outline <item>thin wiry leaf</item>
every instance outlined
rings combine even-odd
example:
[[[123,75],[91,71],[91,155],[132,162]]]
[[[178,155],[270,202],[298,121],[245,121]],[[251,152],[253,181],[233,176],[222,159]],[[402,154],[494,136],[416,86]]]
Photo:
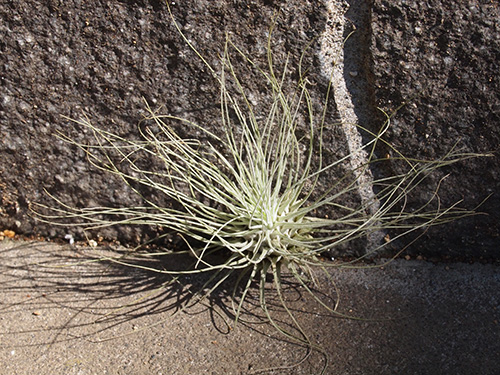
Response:
[[[142,140],[130,140],[111,133],[93,125],[87,116],[72,122],[91,131],[96,141],[93,145],[79,143],[63,134],[58,137],[84,151],[93,167],[118,175],[146,204],[140,207],[71,207],[55,197],[58,207],[40,207],[51,210],[50,214],[37,213],[40,219],[63,225],[84,225],[89,229],[118,225],[151,225],[169,229],[183,238],[194,259],[193,268],[184,270],[155,269],[138,265],[126,257],[106,258],[116,263],[174,275],[215,272],[200,292],[203,297],[211,293],[235,271],[239,275],[233,295],[235,316],[237,321],[254,279],[260,285],[260,305],[270,323],[289,338],[316,349],[288,307],[281,291],[281,270],[287,268],[308,293],[314,294],[307,280],[315,280],[311,268],[318,267],[328,275],[327,267],[334,266],[320,260],[322,254],[358,239],[380,231],[394,230],[393,242],[410,233],[472,214],[455,206],[441,208],[436,190],[429,200],[413,211],[406,210],[406,198],[436,169],[478,155],[465,153],[453,149],[439,160],[424,161],[407,158],[394,149],[395,159],[407,165],[406,172],[372,181],[378,192],[377,199],[354,206],[345,203],[345,198],[367,184],[358,177],[373,163],[380,162],[375,157],[375,148],[380,141],[393,148],[381,138],[389,126],[390,116],[377,134],[362,128],[371,138],[362,148],[328,163],[323,156],[323,138],[330,84],[327,91],[324,108],[319,115],[314,112],[307,79],[299,65],[300,78],[292,95],[285,86],[288,61],[280,76],[276,75],[272,61],[271,36],[269,32],[267,70],[261,68],[228,40],[222,57],[221,72],[217,73],[190,43],[174,21],[182,37],[207,66],[220,86],[221,122],[224,132],[222,137],[188,120],[156,112],[146,103],[147,117],[139,128]],[[244,59],[250,67],[256,69],[269,88],[271,100],[265,119],[257,118],[231,61],[231,51]],[[290,333],[273,320],[266,304],[265,285],[268,274],[272,277],[280,300],[300,335]],[[356,171],[350,171],[317,194],[320,178],[334,168],[348,164],[349,159],[362,150],[368,152],[369,160]],[[203,143],[196,139],[182,139],[175,130],[175,123],[200,131],[209,141]],[[149,188],[166,201],[177,202],[173,207],[162,207],[141,193],[137,185]],[[160,170],[149,170],[140,165],[144,157],[156,158],[164,167]],[[316,297],[317,302],[334,314],[342,315],[337,310],[338,301],[330,307]],[[333,218],[317,217],[315,213],[322,209],[338,214]],[[388,245],[389,240],[367,251],[361,258],[366,257]],[[208,258],[215,253],[226,254],[217,264]],[[297,134],[300,126],[308,132],[298,139]],[[300,115],[305,113],[306,124],[300,124]],[[133,252],[131,256],[150,256],[154,255]],[[196,247],[190,243],[189,237],[202,245]],[[68,223],[68,219],[80,219],[80,223]],[[242,291],[237,302],[237,289],[241,285]],[[229,90],[229,81],[236,93]],[[342,265],[350,268],[351,261]]]

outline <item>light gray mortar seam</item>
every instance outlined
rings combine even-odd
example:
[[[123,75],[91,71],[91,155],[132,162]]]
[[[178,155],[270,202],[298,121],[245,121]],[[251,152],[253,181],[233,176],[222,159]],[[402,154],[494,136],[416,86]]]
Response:
[[[344,53],[343,49],[345,41],[344,33],[346,22],[345,14],[350,7],[344,0],[325,0],[327,11],[327,20],[325,29],[320,38],[320,45],[319,58],[323,77],[332,80],[332,92],[341,121],[341,125],[348,145],[350,166],[357,180],[358,193],[362,201],[368,208],[367,214],[374,215],[381,207],[373,188],[373,176],[369,168],[363,168],[369,161],[368,153],[363,149],[362,137],[358,129],[359,119],[355,112],[353,103],[344,78]],[[384,234],[380,231],[369,236],[366,251],[376,248],[380,243]]]

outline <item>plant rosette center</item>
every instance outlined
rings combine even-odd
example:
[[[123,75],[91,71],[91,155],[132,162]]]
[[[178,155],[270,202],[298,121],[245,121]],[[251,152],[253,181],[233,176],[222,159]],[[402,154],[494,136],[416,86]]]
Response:
[[[248,233],[242,237],[246,240],[242,243],[243,252],[239,251],[245,258],[255,264],[268,260],[280,261],[283,257],[287,257],[297,251],[297,243],[307,235],[298,227],[302,227],[303,218],[290,215],[288,207],[280,212],[270,210],[261,212],[257,217],[255,214],[249,218]]]

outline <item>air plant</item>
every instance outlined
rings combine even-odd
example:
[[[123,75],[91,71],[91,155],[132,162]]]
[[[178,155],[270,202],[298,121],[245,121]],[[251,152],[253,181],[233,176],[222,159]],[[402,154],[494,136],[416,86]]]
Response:
[[[41,215],[41,219],[66,225],[85,225],[89,230],[114,225],[147,225],[165,228],[185,239],[187,251],[194,257],[192,268],[186,270],[152,269],[157,272],[177,275],[211,272],[210,287],[199,293],[206,295],[211,293],[233,274],[237,275],[234,297],[234,310],[237,321],[246,297],[254,281],[259,284],[260,304],[268,319],[280,332],[309,346],[314,346],[286,306],[281,290],[281,275],[285,269],[293,275],[298,283],[311,293],[310,281],[314,280],[313,269],[320,268],[329,276],[328,268],[340,266],[323,261],[322,255],[353,241],[380,232],[395,231],[393,237],[368,250],[361,258],[377,252],[393,241],[412,232],[472,214],[455,206],[442,208],[436,192],[419,210],[405,210],[406,197],[436,169],[478,155],[462,153],[455,148],[438,160],[425,161],[408,158],[394,150],[395,158],[408,167],[404,173],[370,181],[377,190],[376,199],[352,206],[345,203],[345,197],[357,191],[364,182],[358,177],[376,161],[375,151],[390,123],[390,115],[377,134],[364,129],[372,138],[358,150],[368,154],[368,162],[355,171],[350,171],[328,187],[320,186],[320,177],[332,169],[346,165],[352,154],[327,162],[323,155],[323,132],[329,126],[325,120],[330,84],[326,93],[324,109],[320,114],[314,113],[307,76],[298,64],[299,77],[292,95],[285,85],[288,61],[280,74],[276,73],[273,64],[270,29],[267,52],[267,68],[262,69],[227,38],[218,73],[195,49],[174,21],[179,33],[207,67],[220,86],[220,121],[223,129],[222,136],[188,120],[155,111],[146,102],[147,116],[139,128],[141,140],[127,139],[93,125],[87,116],[74,121],[77,125],[90,130],[96,139],[93,145],[80,143],[63,134],[58,134],[61,138],[83,150],[94,166],[118,176],[147,202],[143,207],[71,207],[56,199],[60,207],[51,207],[52,214]],[[257,117],[236,72],[232,59],[234,53],[256,70],[269,89],[270,101],[265,118]],[[269,274],[282,303],[302,336],[292,334],[275,323],[267,309],[265,287]],[[165,207],[142,195],[138,186],[145,186],[174,205]],[[203,135],[207,141],[179,136],[174,124],[180,124]],[[162,170],[146,170],[140,162],[145,156],[161,161]],[[113,262],[143,268],[125,257],[108,258]],[[338,213],[332,217],[315,216],[321,210]],[[317,299],[327,310],[336,313],[336,306],[329,306]],[[78,223],[68,224],[68,220],[78,218]],[[176,254],[166,250],[157,255]],[[241,292],[237,300],[236,291],[239,287]]]

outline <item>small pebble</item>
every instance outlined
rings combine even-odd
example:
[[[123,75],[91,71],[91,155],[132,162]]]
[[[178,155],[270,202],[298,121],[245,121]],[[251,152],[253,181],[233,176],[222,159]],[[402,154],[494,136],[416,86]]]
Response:
[[[3,233],[4,236],[8,238],[12,238],[11,239],[15,237],[15,232],[11,230],[4,230]]]

